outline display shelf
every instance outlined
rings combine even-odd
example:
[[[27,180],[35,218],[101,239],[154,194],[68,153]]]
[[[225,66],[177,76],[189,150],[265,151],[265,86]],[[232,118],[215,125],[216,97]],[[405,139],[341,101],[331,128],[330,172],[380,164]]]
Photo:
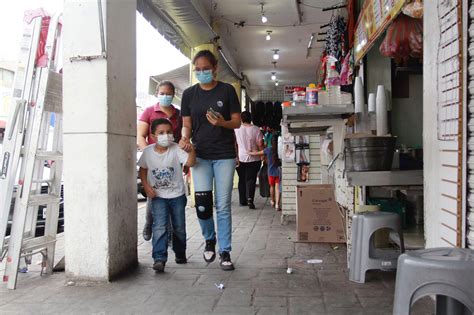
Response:
[[[326,105],[306,106],[304,102],[301,103],[297,102],[297,106],[285,107],[283,109],[283,122],[306,121],[313,121],[319,119],[337,118],[341,118],[341,115],[351,114],[354,112],[354,108],[353,104],[337,105]]]
[[[380,171],[358,172],[347,172],[346,175],[350,186],[414,186],[423,185],[423,170],[393,170],[391,171]]]

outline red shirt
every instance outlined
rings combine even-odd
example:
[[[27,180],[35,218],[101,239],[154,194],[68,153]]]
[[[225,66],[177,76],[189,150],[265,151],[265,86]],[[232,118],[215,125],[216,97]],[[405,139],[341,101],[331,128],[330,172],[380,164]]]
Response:
[[[182,121],[180,115],[180,111],[172,105],[170,106],[173,110],[173,114],[170,118],[166,113],[162,111],[158,103],[154,105],[147,107],[138,120],[148,124],[149,126],[147,141],[148,144],[152,144],[156,142],[154,140],[151,136],[151,126],[153,121],[160,118],[166,118],[171,122],[173,129],[175,141],[176,142],[180,141],[181,135]]]

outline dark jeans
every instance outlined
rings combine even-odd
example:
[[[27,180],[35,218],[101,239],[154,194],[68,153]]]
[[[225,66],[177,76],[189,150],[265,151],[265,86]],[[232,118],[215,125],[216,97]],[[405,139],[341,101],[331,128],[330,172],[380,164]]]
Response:
[[[168,247],[169,223],[170,218],[173,231],[173,250],[176,256],[180,258],[185,257],[186,247],[185,209],[187,199],[185,195],[176,198],[166,199],[157,197],[152,199],[153,228],[152,245],[153,246],[152,255],[154,261],[162,261],[166,262],[168,257],[167,250]]]
[[[246,204],[249,200],[253,202],[255,194],[256,181],[258,173],[260,169],[261,165],[261,161],[255,161],[257,162],[253,162],[243,163],[242,161],[237,169],[237,171],[239,178],[238,188],[239,192],[239,198],[240,204]]]

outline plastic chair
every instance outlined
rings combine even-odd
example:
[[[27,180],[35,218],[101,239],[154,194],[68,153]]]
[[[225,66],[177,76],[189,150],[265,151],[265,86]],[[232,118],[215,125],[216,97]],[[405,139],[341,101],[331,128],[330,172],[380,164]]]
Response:
[[[397,260],[400,254],[404,252],[404,244],[400,218],[398,214],[385,212],[369,212],[367,213],[357,214],[353,216],[352,227],[352,248],[350,258],[349,280],[358,283],[365,283],[365,275],[368,270],[377,269],[385,270],[390,269],[396,269],[397,264]],[[395,249],[381,249],[375,248],[374,233],[382,228],[387,228],[393,230],[399,234],[400,238],[400,251]]]

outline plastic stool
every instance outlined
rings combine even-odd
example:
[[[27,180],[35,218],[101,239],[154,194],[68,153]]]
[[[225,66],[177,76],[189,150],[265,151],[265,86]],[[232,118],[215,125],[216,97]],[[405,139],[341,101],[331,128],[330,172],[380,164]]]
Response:
[[[409,314],[411,306],[420,298],[427,295],[437,295],[437,314],[474,314],[474,251],[468,249],[452,248],[435,248],[433,249],[413,251],[400,256],[398,262],[398,270],[396,278],[396,283],[393,313],[395,315]]]
[[[401,230],[401,224],[399,215],[395,213],[381,212],[371,212],[354,215],[352,223],[352,246],[350,258],[350,263],[349,280],[358,283],[365,283],[365,277],[366,271],[373,269],[395,269],[397,265],[397,260],[400,254],[404,252],[404,245],[403,236]],[[399,234],[400,238],[400,250],[390,249],[381,249],[375,248],[374,233],[382,228],[387,228],[393,230]]]

